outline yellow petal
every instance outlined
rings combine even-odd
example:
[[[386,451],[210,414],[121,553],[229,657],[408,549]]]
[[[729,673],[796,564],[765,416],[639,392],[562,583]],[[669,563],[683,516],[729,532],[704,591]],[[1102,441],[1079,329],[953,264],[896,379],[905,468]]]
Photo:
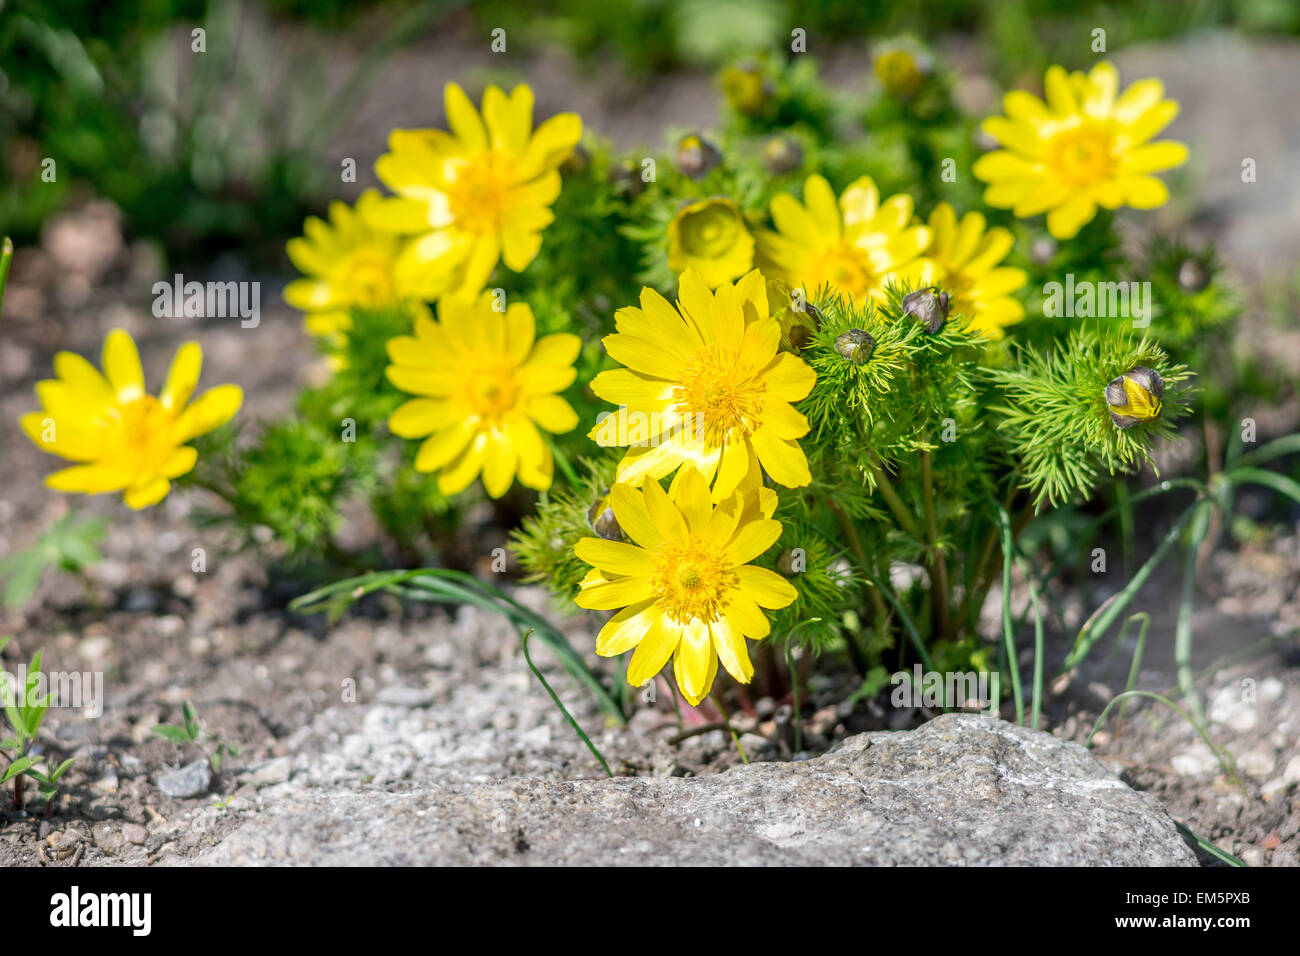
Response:
[[[144,377],[139,353],[130,335],[123,330],[115,329],[109,333],[104,342],[102,360],[104,372],[117,397],[117,401],[124,403],[135,400],[145,394]]]
[[[640,687],[655,677],[662,669],[674,652],[679,639],[679,632],[676,626],[667,620],[657,606],[651,606],[654,611],[645,634],[641,639],[628,665],[626,679],[632,687]]]
[[[708,693],[711,688],[710,678],[716,653],[710,636],[708,624],[698,621],[693,621],[682,629],[673,658],[674,672],[680,689],[692,706],[696,706]]]
[[[599,538],[588,537],[580,539],[575,546],[575,553],[581,560],[610,574],[648,577],[652,570],[651,555],[644,549],[636,545]]]
[[[453,419],[454,414],[449,403],[438,399],[421,398],[407,401],[393,412],[388,421],[389,430],[399,437],[408,438],[417,438],[430,435],[449,424]]]
[[[787,606],[795,600],[798,594],[795,588],[781,576],[768,569],[748,565],[734,569],[739,581],[739,586],[742,593],[761,607],[775,609]]]
[[[731,676],[740,683],[749,683],[753,676],[754,669],[748,653],[744,635],[737,628],[733,627],[728,618],[724,618],[710,623],[709,628],[714,649],[722,665]]]
[[[653,623],[662,613],[650,599],[623,609],[611,617],[602,628],[597,637],[595,647],[596,652],[599,656],[610,657],[619,655],[636,646],[645,637]]]
[[[484,487],[491,498],[500,498],[508,490],[513,481],[515,469],[516,455],[513,447],[504,434],[494,431],[485,444],[482,474]]]
[[[177,421],[177,442],[184,442],[194,437],[208,433],[232,419],[242,405],[243,393],[241,387],[231,384],[225,384],[209,389],[183,411]]]
[[[478,476],[483,464],[489,437],[484,432],[477,432],[465,449],[438,473],[438,487],[440,492],[446,495],[454,495],[465,489]]]
[[[461,87],[454,83],[448,83],[444,92],[445,108],[450,129],[468,150],[482,150],[487,148],[488,142],[483,124],[478,112]]]
[[[181,346],[173,360],[159,399],[163,407],[170,411],[178,411],[183,408],[191,396],[196,386],[200,375],[202,360],[202,350],[198,343],[190,342]]]
[[[437,432],[423,442],[418,452],[414,465],[417,471],[432,472],[442,467],[462,453],[474,437],[477,430],[477,422],[473,419],[465,419]],[[466,484],[473,480],[472,476]]]
[[[170,481],[160,477],[151,477],[140,482],[127,489],[124,495],[124,501],[131,509],[138,510],[160,502],[166,497],[170,489]]]
[[[766,551],[779,539],[782,529],[780,522],[770,519],[765,519],[752,522],[740,527],[725,549],[726,557],[733,567],[748,564]]]
[[[801,487],[811,483],[811,476],[806,458],[796,441],[778,438],[770,429],[760,427],[751,437],[751,441],[763,468],[774,481],[786,487]]]

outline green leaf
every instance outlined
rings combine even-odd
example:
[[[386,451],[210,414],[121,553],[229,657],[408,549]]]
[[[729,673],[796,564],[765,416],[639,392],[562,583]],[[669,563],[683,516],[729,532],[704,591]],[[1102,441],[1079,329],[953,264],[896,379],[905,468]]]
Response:
[[[25,756],[19,758],[11,763],[0,780],[0,784],[6,782],[14,777],[27,771],[33,764],[37,762],[38,758],[33,756]]]
[[[178,744],[182,744],[192,742],[194,738],[185,728],[169,725],[155,725],[152,729],[153,733],[168,740]]]
[[[190,701],[186,700],[182,707],[185,728],[191,739],[197,740],[201,730],[195,709]]]

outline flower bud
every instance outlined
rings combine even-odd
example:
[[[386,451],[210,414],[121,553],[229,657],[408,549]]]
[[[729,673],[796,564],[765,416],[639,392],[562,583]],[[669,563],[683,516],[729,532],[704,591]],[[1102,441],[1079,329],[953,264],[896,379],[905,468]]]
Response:
[[[857,364],[863,364],[870,358],[874,350],[875,344],[873,337],[862,329],[851,329],[837,336],[835,343],[835,348],[838,354],[847,361]]]
[[[625,541],[626,539],[609,502],[609,497],[606,493],[594,503],[589,510],[587,515],[589,523],[595,533],[606,540],[617,541]]]
[[[559,168],[562,175],[567,176],[577,175],[586,171],[590,165],[590,154],[580,145],[575,145],[571,153],[561,164]]]
[[[1057,254],[1058,246],[1055,240],[1047,237],[1038,237],[1033,240],[1030,247],[1029,257],[1034,264],[1042,266],[1051,262]]]
[[[779,572],[786,577],[792,577],[800,572],[800,568],[796,568],[794,551],[787,548],[781,552],[776,563],[776,567]]]
[[[931,286],[910,293],[902,299],[902,313],[921,321],[931,334],[937,333],[942,327],[949,313],[950,300],[947,292],[939,292],[936,287]]]
[[[721,75],[721,83],[724,95],[730,107],[738,112],[750,115],[755,115],[761,112],[771,92],[771,85],[763,76],[758,66],[749,63],[724,69]]]
[[[802,146],[794,137],[779,134],[767,138],[762,149],[762,157],[769,171],[776,175],[791,172],[798,169],[802,166],[804,159]]]
[[[647,188],[639,164],[634,160],[629,158],[623,160],[612,168],[609,176],[610,184],[614,193],[621,198],[631,198],[639,195]]]
[[[1114,424],[1122,430],[1153,420],[1160,415],[1164,383],[1156,370],[1139,366],[1112,380],[1107,386],[1104,394]]]
[[[909,99],[919,91],[929,70],[929,64],[906,49],[896,48],[881,53],[875,60],[874,69],[877,77],[886,90],[892,95],[901,99]]]
[[[1196,259],[1186,259],[1180,264],[1178,272],[1178,282],[1182,290],[1189,293],[1196,293],[1202,291],[1209,283],[1210,276],[1204,264]]]
[[[701,180],[721,162],[721,155],[715,147],[698,135],[690,134],[680,140],[677,147],[676,164],[679,171],[684,175],[696,181]]]

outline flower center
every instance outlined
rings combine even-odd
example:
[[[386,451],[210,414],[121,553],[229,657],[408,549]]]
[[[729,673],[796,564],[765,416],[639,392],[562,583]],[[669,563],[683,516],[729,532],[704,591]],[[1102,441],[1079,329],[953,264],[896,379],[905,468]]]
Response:
[[[814,287],[824,282],[834,285],[860,302],[878,283],[866,254],[853,246],[840,245],[825,251],[811,263],[811,271],[816,282],[810,283]]]
[[[655,551],[651,576],[652,588],[660,607],[670,619],[679,624],[688,624],[693,620],[712,622],[721,616],[729,591],[738,586],[738,577],[729,566],[722,549],[708,544],[692,536],[684,541],[666,542]]]
[[[468,380],[467,402],[479,417],[492,422],[497,422],[516,407],[520,390],[511,366],[497,366],[478,369]]]
[[[373,308],[386,304],[393,298],[394,284],[388,259],[377,250],[363,249],[353,254],[343,265],[341,283],[348,291],[350,302],[358,306]]]
[[[1062,179],[1074,186],[1086,186],[1105,179],[1112,169],[1113,138],[1110,131],[1105,125],[1094,122],[1087,122],[1056,133],[1048,143],[1046,155],[1048,162]]]
[[[479,234],[494,234],[500,232],[511,205],[513,186],[517,180],[515,160],[500,151],[490,150],[460,166],[456,179],[447,186],[449,207],[458,229]]]
[[[683,248],[688,255],[701,258],[716,258],[725,254],[735,245],[740,226],[735,214],[724,206],[715,204],[698,211],[683,214],[680,226]]]
[[[686,434],[701,440],[711,447],[722,446],[735,429],[746,435],[756,429],[763,399],[764,386],[748,367],[737,366],[737,353],[715,347],[698,352],[686,365],[680,383],[673,388],[673,398],[684,417]]]
[[[159,465],[177,446],[170,435],[174,417],[154,396],[144,395],[136,399],[108,410],[109,423],[114,426],[115,434],[111,442],[111,455],[137,466]]]

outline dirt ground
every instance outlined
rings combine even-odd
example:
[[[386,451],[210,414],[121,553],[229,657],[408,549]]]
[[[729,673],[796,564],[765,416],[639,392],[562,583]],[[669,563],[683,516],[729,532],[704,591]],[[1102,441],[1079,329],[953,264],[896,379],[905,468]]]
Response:
[[[113,209],[97,203],[50,227],[40,250],[19,250],[6,300],[0,355],[0,558],[29,545],[69,507],[111,519],[102,561],[85,581],[51,573],[23,611],[0,611],[0,634],[16,635],[4,658],[7,668],[44,646],[48,669],[104,672],[106,700],[102,718],[52,711],[39,742],[52,756],[76,758],[49,817],[6,809],[0,833],[0,865],[176,864],[218,841],[291,773],[322,773],[321,755],[388,732],[373,721],[425,713],[416,738],[428,747],[372,748],[358,787],[401,788],[404,762],[426,758],[460,760],[486,776],[531,773],[593,778],[601,773],[524,666],[507,626],[476,611],[402,607],[376,598],[332,626],[287,612],[286,606],[308,583],[284,575],[266,553],[229,554],[217,532],[195,530],[191,511],[216,505],[201,492],[174,494],[160,507],[135,514],[111,496],[73,501],[44,488],[39,479],[53,467],[17,430],[16,420],[35,406],[31,388],[60,348],[96,355],[105,332],[121,326],[137,337],[151,385],[160,381],[177,344],[195,338],[204,346],[204,383],[238,382],[246,392],[245,419],[278,417],[290,408],[298,384],[321,371],[295,314],[277,304],[280,278],[263,283],[263,318],[255,340],[234,321],[181,319],[160,323],[148,313],[148,286],[161,271],[156,249],[123,242]],[[1197,597],[1196,660],[1213,742],[1235,759],[1235,783],[1185,720],[1155,704],[1135,701],[1120,725],[1113,713],[1095,739],[1097,753],[1133,787],[1152,792],[1194,832],[1255,865],[1300,865],[1300,528],[1293,518],[1250,546],[1220,549],[1203,569]],[[603,729],[596,741],[622,773],[709,773],[739,759],[729,738],[718,729],[684,736],[663,705],[641,708],[626,729]],[[834,670],[815,679],[803,718],[804,750],[816,752],[849,733],[915,725],[928,715],[889,708],[886,697],[850,708],[841,703],[856,681]],[[1094,654],[1071,680],[1052,683],[1042,722],[1052,733],[1083,741],[1106,703],[1124,684],[1133,648]],[[204,796],[180,800],[163,795],[157,776],[201,756],[149,732],[156,722],[177,723],[185,700],[192,700],[210,735],[238,745]],[[1152,613],[1151,635],[1138,687],[1167,691],[1175,685],[1171,650],[1180,581],[1166,568],[1149,583],[1135,608]],[[774,701],[755,701],[754,713],[736,717],[750,759],[791,759],[790,727]],[[1060,596],[1073,629],[1115,586],[1076,580]],[[546,673],[586,727],[601,726],[594,708],[539,651]],[[563,620],[573,645],[589,656],[593,638],[590,620]],[[686,78],[660,106],[699,102],[700,79]],[[466,65],[452,59],[419,79],[420,90]],[[1050,637],[1049,660],[1059,663],[1068,647],[1058,626]],[[190,570],[195,547],[206,549],[207,571]],[[541,592],[521,587],[521,600],[546,607]],[[346,681],[355,681],[357,705],[343,697]],[[1155,526],[1169,518],[1155,510],[1143,518]],[[599,117],[603,105],[592,101],[578,107]],[[386,128],[396,120],[381,110],[375,121]],[[610,122],[621,140],[636,135]],[[328,772],[356,773],[351,763]]]

